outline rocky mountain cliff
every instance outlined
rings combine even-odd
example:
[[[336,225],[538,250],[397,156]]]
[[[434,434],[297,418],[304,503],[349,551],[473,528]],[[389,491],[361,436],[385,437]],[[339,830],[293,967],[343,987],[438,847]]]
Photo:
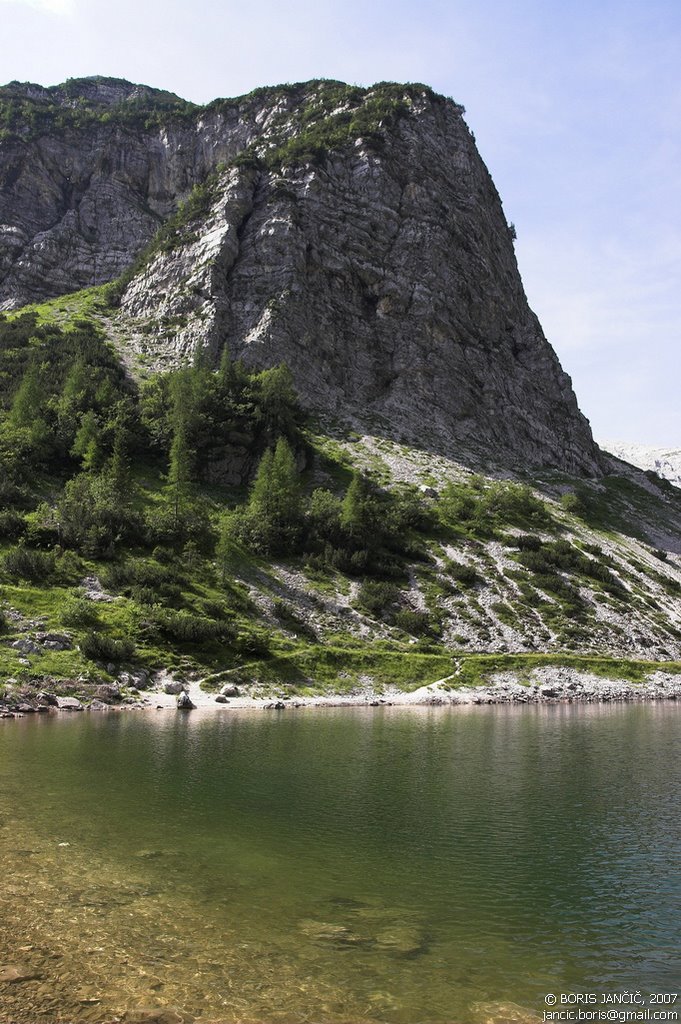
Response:
[[[248,96],[196,107],[168,94],[116,80],[94,78],[48,89],[14,83],[0,91],[0,308],[7,308],[120,278],[120,310],[106,326],[133,368],[160,369],[204,348],[216,362],[225,346],[252,367],[288,363],[305,406],[328,417],[473,463],[519,469],[541,466],[590,475],[600,472],[601,458],[570,385],[525,298],[502,205],[458,106],[421,86],[380,85],[364,90],[333,82],[314,82],[256,91]]]

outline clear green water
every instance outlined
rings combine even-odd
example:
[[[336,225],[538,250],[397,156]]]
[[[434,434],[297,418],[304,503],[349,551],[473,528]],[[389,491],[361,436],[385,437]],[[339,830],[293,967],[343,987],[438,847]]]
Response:
[[[0,961],[37,973],[37,979],[0,987],[0,1021],[104,1021],[143,1008],[172,1007],[179,1020],[270,1022],[480,1022],[515,1018],[542,1013],[544,993],[580,989],[676,989],[681,976],[681,708],[670,704],[643,707],[314,710],[285,713],[115,713],[0,721]]]

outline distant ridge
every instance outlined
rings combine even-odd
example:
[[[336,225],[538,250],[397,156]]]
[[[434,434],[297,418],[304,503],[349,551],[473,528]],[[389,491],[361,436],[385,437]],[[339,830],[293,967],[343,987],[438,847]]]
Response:
[[[681,488],[681,448],[654,447],[631,443],[605,440],[599,443],[604,450],[629,463],[645,471],[653,471],[677,487]]]

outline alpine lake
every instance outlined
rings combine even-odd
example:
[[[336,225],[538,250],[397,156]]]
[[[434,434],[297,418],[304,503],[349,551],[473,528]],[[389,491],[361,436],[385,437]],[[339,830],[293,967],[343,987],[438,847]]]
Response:
[[[0,723],[0,1021],[4,1024],[93,1024],[112,1020],[244,1024],[446,1024],[541,1021],[547,993],[676,990],[681,979],[681,705],[314,709],[282,712],[115,712],[34,716]]]

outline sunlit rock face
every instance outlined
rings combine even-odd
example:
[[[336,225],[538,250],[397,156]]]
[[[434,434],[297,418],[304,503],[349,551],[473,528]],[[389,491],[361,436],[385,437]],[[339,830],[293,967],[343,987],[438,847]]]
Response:
[[[189,109],[175,97],[109,80],[88,80],[86,101],[99,114],[88,122],[8,135],[0,144],[0,303],[6,308],[110,280],[124,270],[196,185],[212,175],[201,199],[148,259],[123,292],[119,334],[157,370],[204,348],[216,361],[224,347],[251,366],[289,365],[303,403],[310,409],[359,428],[458,456],[463,461],[519,469],[542,466],[589,474],[599,472],[599,453],[570,385],[526,300],[501,202],[462,116],[462,108],[422,87],[379,87],[365,91],[319,82],[259,91],[243,99]],[[68,96],[51,90],[48,101],[72,111],[77,82]],[[151,111],[137,122],[136,110]]]
[[[681,449],[646,446],[641,444],[613,441],[602,441],[601,445],[604,450],[629,463],[645,471],[652,471],[681,489]]]

